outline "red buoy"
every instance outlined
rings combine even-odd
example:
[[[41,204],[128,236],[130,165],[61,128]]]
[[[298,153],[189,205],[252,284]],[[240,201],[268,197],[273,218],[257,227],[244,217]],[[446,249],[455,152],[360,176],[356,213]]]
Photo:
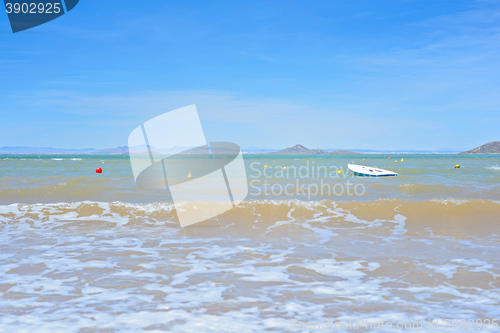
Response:
[[[97,168],[96,169],[96,173],[102,173],[102,169],[99,167]]]

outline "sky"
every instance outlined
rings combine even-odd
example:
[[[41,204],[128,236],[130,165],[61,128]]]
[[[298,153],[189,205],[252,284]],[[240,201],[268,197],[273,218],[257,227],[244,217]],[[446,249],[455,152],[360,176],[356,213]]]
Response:
[[[13,35],[6,12],[0,14],[0,146],[17,146],[75,148],[108,148],[126,145],[130,131],[149,119],[180,107],[196,104],[207,141],[229,141],[242,147],[283,148],[298,144],[311,148],[336,149],[470,149],[500,138],[500,1],[413,1],[196,1],[122,1],[82,0],[72,11],[50,22]]]

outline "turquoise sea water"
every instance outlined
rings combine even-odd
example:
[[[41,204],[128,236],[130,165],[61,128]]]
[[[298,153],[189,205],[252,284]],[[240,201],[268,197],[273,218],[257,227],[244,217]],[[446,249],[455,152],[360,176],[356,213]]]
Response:
[[[412,154],[390,155],[366,154],[361,155],[244,155],[250,187],[249,199],[289,199],[314,200],[327,199],[339,201],[354,200],[372,200],[382,198],[404,198],[414,200],[426,200],[436,198],[479,199],[498,199],[500,194],[500,155],[422,154]],[[99,201],[154,202],[171,201],[170,197],[161,191],[143,190],[135,185],[128,156],[118,155],[87,156],[69,155],[37,156],[1,155],[0,160],[0,203],[45,203],[65,201],[95,200]],[[384,178],[367,178],[355,177],[347,168],[348,163],[377,167],[397,172],[400,176]],[[348,195],[346,185],[348,181],[353,187],[359,184],[357,193],[361,193],[361,184],[364,189],[363,195]],[[94,172],[97,167],[101,167],[104,171],[101,175]],[[335,184],[343,184],[344,190],[343,194],[339,186],[333,191]],[[317,187],[323,185],[324,191],[317,191]],[[455,169],[455,164],[461,164],[461,169]],[[285,193],[284,188],[287,184],[289,191]],[[342,170],[343,174],[337,174],[338,170]],[[271,191],[273,184],[275,191]]]

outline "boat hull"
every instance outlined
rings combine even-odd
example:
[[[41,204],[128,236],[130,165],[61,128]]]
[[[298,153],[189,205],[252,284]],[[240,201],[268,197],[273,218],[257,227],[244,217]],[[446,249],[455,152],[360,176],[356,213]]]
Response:
[[[388,170],[381,169],[373,167],[369,167],[360,165],[348,164],[348,168],[354,173],[354,175],[362,177],[387,177],[396,176],[399,174]]]

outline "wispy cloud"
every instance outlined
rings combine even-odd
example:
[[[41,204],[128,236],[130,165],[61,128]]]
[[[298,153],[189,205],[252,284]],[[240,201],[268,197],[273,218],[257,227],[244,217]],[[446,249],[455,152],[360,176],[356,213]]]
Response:
[[[402,116],[397,118],[387,117],[382,114],[366,115],[358,112],[351,106],[333,106],[329,108],[311,106],[307,104],[284,100],[242,97],[227,92],[207,91],[159,91],[134,94],[89,95],[68,91],[52,91],[42,91],[25,102],[34,107],[43,108],[85,117],[86,125],[97,127],[108,126],[119,135],[123,136],[142,122],[158,115],[186,105],[196,104],[208,137],[212,140],[222,140],[237,142],[244,146],[281,147],[299,143],[310,145],[320,145],[324,148],[352,148],[366,144],[363,140],[375,137],[394,137],[412,131],[433,130],[437,126],[428,120],[416,120]],[[100,120],[93,120],[97,115]]]

